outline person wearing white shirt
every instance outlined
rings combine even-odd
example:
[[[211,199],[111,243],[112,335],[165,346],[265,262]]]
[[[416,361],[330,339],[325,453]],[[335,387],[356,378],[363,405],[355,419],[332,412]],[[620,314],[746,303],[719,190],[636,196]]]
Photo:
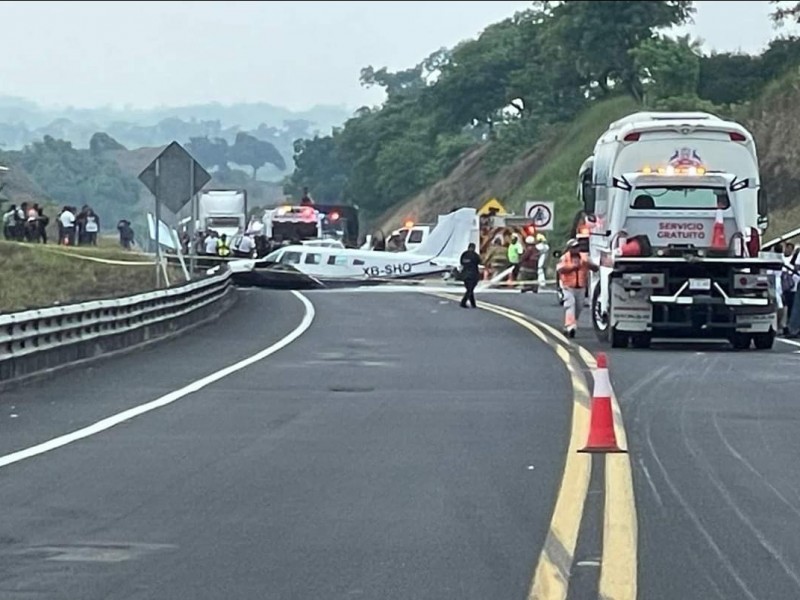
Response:
[[[71,245],[74,236],[75,224],[75,216],[66,206],[62,211],[58,218],[61,226],[61,231],[60,242],[64,245]]]
[[[239,258],[252,258],[252,254],[255,246],[252,238],[248,235],[240,235],[237,240],[233,248],[234,255]]]
[[[217,237],[215,233],[211,233],[206,236],[204,243],[205,251],[205,255],[211,255],[215,256],[217,253]]]
[[[550,247],[544,235],[540,233],[536,237],[537,242],[536,247],[539,252],[538,263],[538,284],[541,289],[546,285],[545,266],[547,260]]]

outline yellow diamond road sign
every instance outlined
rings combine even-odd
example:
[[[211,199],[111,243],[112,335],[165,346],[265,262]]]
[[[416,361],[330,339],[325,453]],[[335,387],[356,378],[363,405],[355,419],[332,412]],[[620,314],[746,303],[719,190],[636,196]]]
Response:
[[[478,213],[481,215],[485,215],[489,214],[489,211],[493,209],[496,211],[496,214],[503,215],[507,214],[506,210],[503,206],[496,198],[492,198],[485,203],[479,210]]]

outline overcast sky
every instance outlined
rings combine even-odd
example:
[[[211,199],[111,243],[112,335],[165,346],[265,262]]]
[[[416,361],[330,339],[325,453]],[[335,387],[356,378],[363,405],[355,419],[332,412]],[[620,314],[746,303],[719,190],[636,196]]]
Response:
[[[369,64],[397,69],[411,66],[434,50],[476,35],[486,26],[528,6],[529,2],[497,1],[473,2],[102,2],[5,2],[0,3],[3,54],[0,58],[0,95],[23,96],[47,105],[94,107],[104,105],[147,107],[208,102],[264,101],[300,110],[316,104],[340,104],[352,108],[381,101],[380,91],[361,89],[358,80],[360,68]],[[698,12],[689,32],[705,40],[707,48],[758,52],[778,33],[767,17],[771,7],[767,2],[696,2]]]

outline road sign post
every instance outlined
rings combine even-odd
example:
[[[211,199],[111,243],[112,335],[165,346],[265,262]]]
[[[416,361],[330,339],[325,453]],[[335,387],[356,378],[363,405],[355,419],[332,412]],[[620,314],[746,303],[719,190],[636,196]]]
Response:
[[[193,277],[196,266],[196,242],[197,198],[197,194],[193,193],[190,199],[190,217],[191,219],[188,230],[189,234],[189,245],[190,267],[189,271]],[[190,166],[190,189],[194,190],[195,186],[195,163],[193,160]]]
[[[161,247],[159,233],[159,227],[162,204],[176,214],[189,202],[191,202],[192,221],[190,229],[192,237],[191,244],[194,249],[194,237],[196,233],[197,194],[211,179],[211,175],[177,142],[173,141],[163,149],[139,175],[139,179],[155,197],[155,214],[156,226],[155,230],[156,258],[161,265]],[[195,252],[191,251],[191,268],[193,272],[196,265]],[[160,286],[160,274],[156,281]]]
[[[527,201],[525,207],[525,215],[532,220],[534,225],[538,231],[546,231],[553,230],[554,220],[554,202],[550,201]]]
[[[156,261],[156,287],[161,288],[161,251],[159,231],[160,227],[160,196],[159,192],[160,184],[160,158],[156,158],[155,163],[155,185],[156,189],[155,198],[155,204],[154,213],[156,226],[155,227],[155,243],[156,247],[155,251]]]

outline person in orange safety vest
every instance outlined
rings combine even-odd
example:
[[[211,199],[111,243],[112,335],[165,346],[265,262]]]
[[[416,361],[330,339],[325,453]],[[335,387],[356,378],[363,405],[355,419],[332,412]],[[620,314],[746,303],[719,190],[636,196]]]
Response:
[[[559,282],[564,298],[565,319],[564,324],[565,332],[570,338],[574,338],[577,330],[577,324],[584,302],[584,296],[588,281],[589,271],[597,271],[598,267],[590,262],[587,256],[581,252],[580,243],[574,238],[567,241],[567,251],[561,256],[557,268]]]

